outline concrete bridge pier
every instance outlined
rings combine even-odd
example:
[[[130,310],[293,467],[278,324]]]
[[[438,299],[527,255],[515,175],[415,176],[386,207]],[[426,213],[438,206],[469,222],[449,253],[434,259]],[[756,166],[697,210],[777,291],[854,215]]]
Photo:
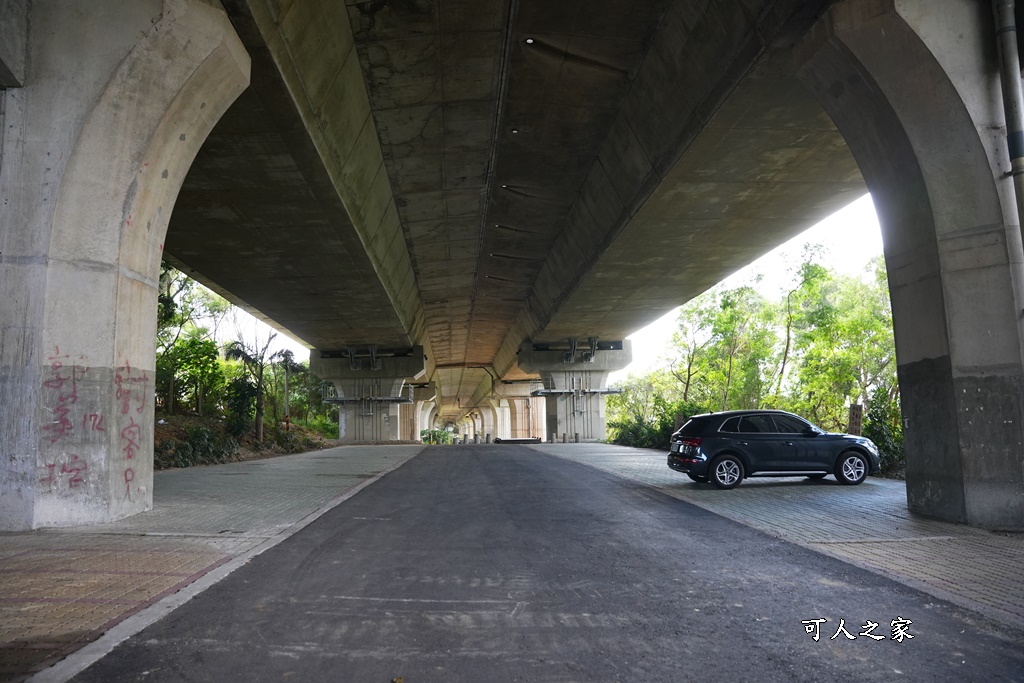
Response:
[[[846,140],[870,189],[882,228],[892,306],[904,416],[908,507],[913,513],[989,528],[1024,529],[1024,253],[1009,164],[991,3],[960,0],[844,0],[831,6],[797,49],[801,77],[818,98]]]
[[[413,404],[413,398],[405,388],[406,381],[421,378],[425,372],[425,359],[422,346],[405,350],[384,352],[379,357],[375,351],[362,353],[352,349],[340,354],[311,351],[310,368],[313,373],[335,385],[336,396],[326,400],[339,405],[339,439],[345,443],[369,443],[400,440],[409,436],[409,428],[403,429],[399,404]]]
[[[414,412],[414,418],[415,422],[412,436],[412,440],[419,440],[421,432],[428,429],[433,429],[432,425],[431,412],[435,405],[436,391],[433,386],[429,385],[425,387],[415,387],[413,391],[413,398],[414,402],[412,408]]]
[[[608,375],[613,371],[625,368],[632,361],[630,341],[613,342],[616,348],[596,351],[592,354],[579,350],[574,354],[562,348],[525,343],[519,348],[518,359],[519,368],[527,372],[540,374],[544,388],[532,392],[536,396],[542,396],[545,401],[546,428],[544,434],[545,441],[552,434],[556,434],[556,441],[561,441],[563,433],[570,443],[578,436],[580,442],[600,441],[606,439],[605,396],[608,392]]]
[[[0,529],[13,530],[107,522],[152,508],[153,393],[157,289],[160,263],[169,219],[186,172],[212,127],[248,84],[250,59],[218,2],[207,0],[65,0],[3,3],[23,22],[2,21],[2,31],[26,32],[22,36],[0,35],[5,51],[19,48],[19,87],[1,91],[3,118],[0,170]]]

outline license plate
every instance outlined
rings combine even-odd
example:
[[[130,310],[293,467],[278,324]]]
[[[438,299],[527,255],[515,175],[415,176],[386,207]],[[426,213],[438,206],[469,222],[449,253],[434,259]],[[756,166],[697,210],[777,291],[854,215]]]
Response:
[[[674,444],[671,444],[671,452],[675,453],[679,453],[680,451],[680,444],[676,443],[672,443]]]

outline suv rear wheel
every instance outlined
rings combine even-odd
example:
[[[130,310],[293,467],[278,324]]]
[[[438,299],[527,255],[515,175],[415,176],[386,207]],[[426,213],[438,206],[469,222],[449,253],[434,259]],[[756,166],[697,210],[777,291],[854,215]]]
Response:
[[[868,470],[868,464],[863,455],[854,451],[847,451],[840,455],[836,465],[835,474],[836,479],[842,484],[847,485],[854,485],[859,484],[865,480]]]
[[[713,461],[709,469],[709,479],[717,488],[724,489],[731,489],[736,487],[743,479],[743,466],[739,459],[735,456],[726,454],[720,456]]]

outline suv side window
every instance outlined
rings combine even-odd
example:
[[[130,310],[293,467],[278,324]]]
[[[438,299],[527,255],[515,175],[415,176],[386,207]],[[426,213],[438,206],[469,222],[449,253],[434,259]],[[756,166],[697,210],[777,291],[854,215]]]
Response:
[[[707,424],[707,419],[703,418],[690,418],[676,433],[677,435],[687,437],[694,437],[702,434]]]
[[[779,433],[800,433],[809,427],[809,424],[788,415],[777,415],[771,415]]]
[[[770,417],[767,415],[756,414],[752,415],[743,416],[740,422],[740,426],[739,431],[743,433],[771,433],[775,431],[775,426]]]
[[[735,433],[740,431],[739,427],[739,423],[740,417],[736,416],[728,419],[723,423],[719,429],[720,432],[726,432]]]

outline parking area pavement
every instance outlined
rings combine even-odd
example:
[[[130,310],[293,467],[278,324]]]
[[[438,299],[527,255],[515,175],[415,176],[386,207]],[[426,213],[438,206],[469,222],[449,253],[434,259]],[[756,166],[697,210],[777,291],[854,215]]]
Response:
[[[817,481],[800,478],[757,478],[744,480],[737,489],[721,491],[708,484],[699,484],[667,467],[665,452],[596,444],[545,444],[530,446],[537,451],[587,465],[642,484],[745,525],[886,576],[940,598],[1016,627],[1024,626],[1024,534],[988,531],[914,516],[907,510],[905,483],[871,476],[859,486],[842,486],[831,477]]]
[[[156,472],[153,510],[112,524],[0,534],[0,681],[18,681],[83,647],[128,618],[146,618],[142,611],[200,579],[244,562],[280,541],[347,497],[420,452],[423,446],[364,447],[348,446],[303,454],[215,466]],[[60,681],[60,672],[50,669],[45,674]]]

